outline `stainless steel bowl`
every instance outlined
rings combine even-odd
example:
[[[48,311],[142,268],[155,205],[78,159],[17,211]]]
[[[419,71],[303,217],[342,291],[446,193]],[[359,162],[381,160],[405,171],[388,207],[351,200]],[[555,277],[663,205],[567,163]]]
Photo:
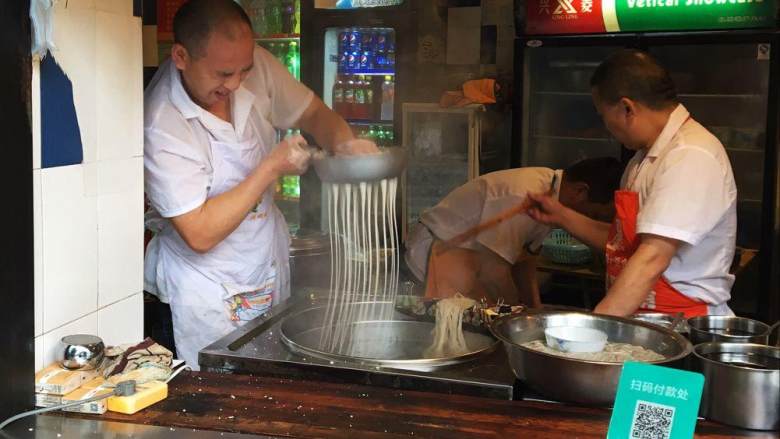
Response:
[[[313,307],[287,317],[281,326],[281,337],[286,346],[293,351],[303,356],[312,356],[334,361],[418,371],[432,371],[439,368],[472,360],[491,352],[496,348],[498,342],[489,335],[464,330],[464,336],[469,352],[460,355],[437,358],[429,358],[423,352],[432,345],[434,322],[412,320],[393,310],[394,305],[389,302],[357,302],[348,305],[339,315],[354,315],[352,319],[332,322],[328,321],[327,307],[323,306]],[[329,331],[343,330],[346,335],[341,349],[333,350],[320,342],[328,339]],[[359,318],[360,314],[377,315],[378,307],[388,307],[395,315],[389,320],[374,320]],[[349,313],[349,308],[353,308],[353,312]]]
[[[526,314],[505,316],[493,321],[490,329],[497,338],[503,342],[515,375],[533,389],[548,398],[556,400],[591,405],[607,406],[613,404],[622,367],[621,363],[580,360],[547,354],[522,346],[526,342],[544,339],[544,328],[556,326],[572,326],[598,329],[608,333],[608,341],[638,345],[664,355],[665,359],[653,363],[668,366],[681,366],[683,361],[692,351],[691,343],[681,335],[657,325],[630,319],[584,313],[540,311]]]
[[[675,319],[674,315],[663,313],[641,312],[632,315],[633,319],[658,325],[668,329],[670,329],[672,324]],[[688,333],[689,329],[685,320],[682,320],[678,325],[675,331],[679,333]]]
[[[400,176],[406,164],[406,153],[404,148],[397,147],[382,148],[379,153],[373,154],[347,155],[327,155],[315,156],[312,163],[317,174],[323,182],[338,183],[354,183],[375,181]]]
[[[758,321],[742,317],[728,316],[701,316],[688,319],[688,323],[691,341],[695,346],[701,343],[714,342],[737,343],[747,343],[768,344],[769,331],[770,326]]]
[[[103,360],[105,347],[102,339],[93,335],[77,334],[62,337],[60,347],[60,364],[65,368],[72,370],[91,370],[97,368]]]
[[[704,417],[727,424],[747,429],[780,430],[780,348],[756,344],[728,343],[713,343],[698,344],[694,350],[694,368],[705,375],[705,381],[700,413]]]

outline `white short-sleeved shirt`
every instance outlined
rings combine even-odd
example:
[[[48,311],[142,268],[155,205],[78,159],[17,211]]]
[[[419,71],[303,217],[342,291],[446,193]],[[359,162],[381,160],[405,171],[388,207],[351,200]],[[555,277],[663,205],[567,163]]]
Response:
[[[438,238],[444,240],[450,239],[511,208],[523,204],[528,193],[541,193],[553,189],[556,197],[558,192],[563,171],[537,167],[522,168],[499,171],[483,175],[461,186],[450,193],[439,204],[421,214],[420,221]],[[483,232],[473,239],[460,246],[466,248],[477,249],[480,245],[496,253],[509,263],[514,264],[529,250],[534,253],[538,252],[543,241],[550,231],[550,227],[537,223],[526,214],[514,216],[500,225]]]
[[[180,73],[170,59],[164,62],[145,92],[144,150],[145,188],[151,204],[162,217],[168,218],[177,216],[195,209],[205,201],[213,173],[210,143],[213,140],[223,142],[241,142],[257,137],[264,145],[273,145],[276,140],[276,129],[287,129],[297,122],[312,100],[313,92],[292,77],[284,66],[263,48],[257,47],[254,53],[254,66],[241,86],[233,94],[232,104],[233,124],[221,120],[193,102],[183,87]]]
[[[724,147],[716,137],[693,119],[683,105],[678,105],[658,139],[649,150],[637,152],[626,168],[621,187],[639,192],[640,208],[637,221],[637,233],[658,235],[683,242],[664,274],[674,288],[687,296],[701,300],[709,305],[711,314],[731,314],[727,304],[735,277],[728,272],[735,252],[737,219],[736,210],[737,190],[730,163]]]

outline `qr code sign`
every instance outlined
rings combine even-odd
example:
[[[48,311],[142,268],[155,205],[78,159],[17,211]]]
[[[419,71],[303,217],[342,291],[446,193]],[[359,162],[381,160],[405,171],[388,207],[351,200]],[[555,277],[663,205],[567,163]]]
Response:
[[[674,407],[658,404],[648,402],[639,400],[636,405],[631,426],[630,435],[630,439],[669,439],[671,434],[672,427],[675,411]]]

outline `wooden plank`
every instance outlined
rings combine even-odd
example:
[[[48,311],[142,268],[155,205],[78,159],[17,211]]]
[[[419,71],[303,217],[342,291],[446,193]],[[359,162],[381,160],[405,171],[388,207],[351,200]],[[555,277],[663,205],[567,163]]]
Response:
[[[609,410],[537,402],[509,401],[352,385],[241,375],[222,375],[202,372],[182,374],[171,382],[168,399],[131,416],[107,412],[101,419],[179,428],[190,428],[302,438],[366,438],[431,437],[448,439],[525,437],[530,438],[602,438],[606,435],[610,414]],[[697,430],[697,437],[710,438],[754,437],[759,438],[777,437],[772,433],[748,432],[701,421]],[[67,414],[76,417],[89,417],[89,415]]]

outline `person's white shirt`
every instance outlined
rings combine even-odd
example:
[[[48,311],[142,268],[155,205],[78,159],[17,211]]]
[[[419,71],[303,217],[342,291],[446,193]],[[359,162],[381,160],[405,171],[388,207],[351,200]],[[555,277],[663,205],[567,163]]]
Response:
[[[254,53],[254,66],[243,83],[233,95],[232,110],[233,124],[221,120],[193,102],[184,89],[178,70],[169,58],[160,67],[161,71],[148,86],[145,93],[145,143],[146,191],[155,208],[164,218],[174,217],[190,211],[204,202],[212,168],[211,141],[240,142],[255,134],[247,122],[251,117],[263,144],[274,145],[277,139],[277,129],[288,130],[301,116],[313,99],[313,92],[291,77],[284,66],[263,48],[257,47]]]
[[[419,220],[420,226],[413,228],[407,240],[407,264],[416,277],[424,281],[427,270],[427,261],[433,237],[443,240],[450,239],[524,202],[528,193],[539,193],[553,190],[557,199],[563,171],[539,167],[527,167],[493,172],[478,177],[452,191],[438,204],[422,213]],[[522,214],[515,216],[463,243],[460,247],[474,250],[487,249],[497,254],[508,263],[514,265],[529,253],[538,253],[543,241],[550,231],[550,227],[536,222],[527,215]]]
[[[164,238],[170,240],[181,256],[195,264],[206,257],[214,258],[216,251],[204,256],[190,250],[166,220],[190,211],[204,203],[213,178],[214,161],[221,158],[212,156],[212,142],[237,143],[259,138],[260,144],[274,146],[277,140],[277,129],[289,129],[299,119],[313,99],[314,93],[292,77],[284,66],[263,48],[257,47],[254,53],[254,65],[245,80],[232,96],[232,124],[218,118],[193,102],[184,88],[180,73],[170,59],[162,63],[157,73],[145,91],[144,100],[145,109],[144,136],[145,191],[154,211],[147,219],[147,227],[160,232]],[[161,300],[168,302],[168,288],[160,284],[166,275],[157,272],[158,266],[155,253],[158,242],[153,241],[147,251],[145,263],[145,289],[160,296]],[[278,245],[284,247],[289,239],[284,220],[278,210],[274,209],[279,218],[276,222],[280,237]],[[244,254],[229,255],[227,251],[222,253],[226,260],[253,256]],[[266,194],[272,196],[273,187]]]
[[[733,314],[727,305],[734,277],[729,271],[735,253],[737,221],[736,207],[737,189],[728,156],[721,142],[703,126],[691,118],[684,105],[678,105],[661,134],[649,150],[637,152],[628,165],[620,187],[638,192],[640,203],[636,233],[656,235],[679,240],[682,244],[663,275],[674,288],[687,296],[707,303],[711,314]],[[681,127],[675,132],[674,127]]]

